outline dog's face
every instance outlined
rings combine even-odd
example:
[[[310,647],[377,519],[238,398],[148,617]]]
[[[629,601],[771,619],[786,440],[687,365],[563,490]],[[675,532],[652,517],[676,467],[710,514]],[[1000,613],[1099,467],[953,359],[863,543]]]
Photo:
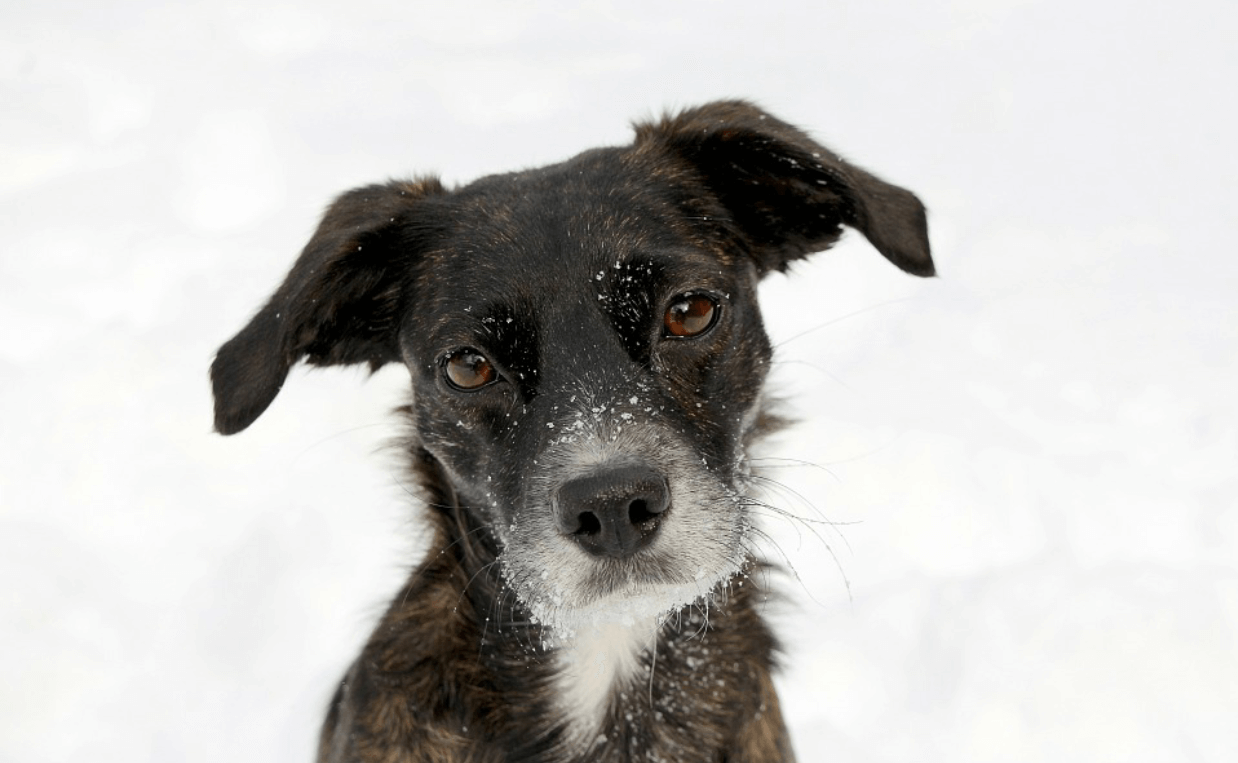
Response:
[[[755,301],[759,277],[834,242],[843,223],[858,228],[890,259],[911,273],[931,274],[922,207],[913,196],[845,163],[797,131],[743,103],[717,103],[639,129],[633,147],[591,151],[552,167],[482,179],[453,192],[432,181],[375,186],[351,192],[335,203],[281,289],[243,332],[222,348],[212,371],[217,397],[217,427],[226,434],[246,427],[272,401],[292,363],[405,362],[412,375],[415,440],[437,461],[462,506],[493,535],[506,580],[537,619],[568,631],[580,620],[647,618],[700,597],[738,571],[747,556],[742,446],[755,421],[771,352]]]
[[[613,151],[597,151],[544,170],[485,179],[450,198],[447,224],[416,269],[413,300],[399,330],[401,352],[413,375],[415,426],[419,442],[443,464],[463,503],[481,513],[501,543],[504,576],[539,619],[562,626],[578,616],[645,616],[705,594],[742,561],[745,520],[738,475],[742,437],[752,423],[770,352],[756,304],[757,265],[708,226],[682,218],[673,177],[651,184],[659,169]]]

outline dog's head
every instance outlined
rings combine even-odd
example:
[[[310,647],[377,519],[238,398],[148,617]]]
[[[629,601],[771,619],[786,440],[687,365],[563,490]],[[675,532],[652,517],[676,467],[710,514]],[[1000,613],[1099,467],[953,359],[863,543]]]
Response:
[[[736,572],[745,559],[746,517],[742,451],[756,418],[771,351],[755,301],[759,278],[836,241],[844,224],[858,230],[895,265],[917,275],[932,275],[923,207],[913,195],[846,163],[799,131],[744,102],[718,102],[637,128],[632,146],[594,150],[547,168],[487,177],[451,192],[432,179],[354,189],[335,201],[281,287],[244,330],[222,347],[212,367],[218,431],[230,435],[250,425],[274,399],[293,364],[404,363],[411,372],[416,442],[435,459],[458,498],[501,551],[504,577],[537,619],[568,629],[579,617],[646,617],[693,600]]]

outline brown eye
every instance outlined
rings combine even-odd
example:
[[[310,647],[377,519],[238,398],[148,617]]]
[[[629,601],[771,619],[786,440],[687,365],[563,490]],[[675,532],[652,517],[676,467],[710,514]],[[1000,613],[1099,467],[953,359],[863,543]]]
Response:
[[[693,337],[701,334],[713,326],[719,308],[713,298],[705,294],[689,294],[675,299],[667,310],[664,319],[664,325],[667,336],[682,337]]]
[[[444,363],[444,373],[449,383],[456,388],[467,391],[479,389],[497,379],[497,374],[492,364],[482,355],[470,349],[461,349],[448,356]]]

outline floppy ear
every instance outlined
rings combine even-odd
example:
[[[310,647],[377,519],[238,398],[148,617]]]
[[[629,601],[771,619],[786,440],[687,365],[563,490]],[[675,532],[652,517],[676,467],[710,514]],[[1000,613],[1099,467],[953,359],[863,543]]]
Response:
[[[926,277],[935,273],[930,253],[924,207],[912,193],[883,181],[848,163],[798,130],[744,101],[718,101],[668,117],[657,123],[636,125],[636,146],[649,145],[674,154],[694,168],[730,214],[762,271],[784,270],[790,261],[829,247],[839,238],[843,223],[860,231],[880,253],[904,271]]]
[[[423,247],[426,231],[408,218],[422,198],[445,191],[436,179],[368,186],[345,193],[333,203],[281,286],[244,329],[221,347],[210,369],[215,401],[215,429],[223,434],[235,434],[250,425],[276,397],[292,365],[303,357],[316,366],[368,362],[372,369],[400,358],[397,337],[400,311],[411,261]]]

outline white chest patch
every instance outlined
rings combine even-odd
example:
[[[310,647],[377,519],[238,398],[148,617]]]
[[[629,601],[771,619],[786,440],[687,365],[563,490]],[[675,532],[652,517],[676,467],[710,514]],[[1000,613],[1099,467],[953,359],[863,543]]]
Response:
[[[561,707],[569,722],[569,736],[578,744],[591,744],[599,731],[604,714],[613,695],[620,688],[632,682],[641,666],[640,656],[643,651],[652,649],[657,633],[657,623],[655,619],[646,622],[630,623],[609,622],[581,625],[573,637],[565,640],[558,653],[561,667],[558,677]]]

